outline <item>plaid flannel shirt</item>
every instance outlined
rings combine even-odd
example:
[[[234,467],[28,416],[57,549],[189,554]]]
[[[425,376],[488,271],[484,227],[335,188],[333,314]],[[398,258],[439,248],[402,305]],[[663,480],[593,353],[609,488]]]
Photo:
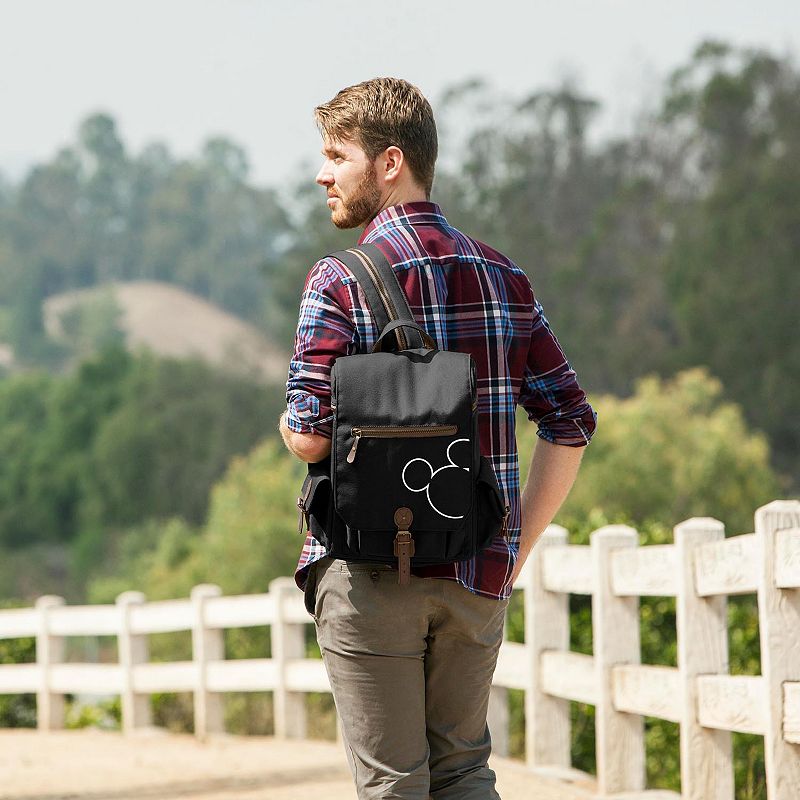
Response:
[[[412,567],[412,575],[456,580],[472,593],[500,600],[511,596],[510,580],[519,549],[520,529],[520,477],[515,432],[515,411],[518,403],[538,426],[537,435],[550,442],[570,446],[586,446],[594,433],[597,417],[543,312],[525,272],[504,255],[450,226],[435,202],[412,202],[385,208],[368,224],[358,242],[378,245],[393,266],[416,321],[430,333],[440,349],[470,352],[477,365],[480,452],[489,459],[510,510],[505,539],[499,535],[488,547],[472,559],[440,565]],[[287,383],[287,427],[294,431],[332,437],[331,368],[337,356],[369,352],[379,333],[362,290],[351,273],[339,260],[326,257],[315,263],[307,275],[300,303],[299,319]],[[304,590],[308,566],[325,555],[324,547],[308,532],[298,562],[294,581]]]

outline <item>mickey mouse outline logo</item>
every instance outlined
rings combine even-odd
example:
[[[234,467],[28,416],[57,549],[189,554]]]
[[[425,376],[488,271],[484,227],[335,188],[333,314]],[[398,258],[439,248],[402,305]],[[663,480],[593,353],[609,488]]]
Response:
[[[455,463],[450,456],[450,449],[456,444],[460,442],[469,442],[468,438],[454,439],[447,448],[446,456],[449,463],[435,470],[433,468],[429,461],[419,456],[408,461],[403,468],[401,476],[404,486],[412,492],[418,492],[425,491],[429,503],[432,509],[442,516],[451,519],[462,519],[465,515],[450,515],[445,513],[436,507],[431,500],[430,495],[430,485],[435,475],[443,470],[454,468],[463,469],[469,473],[469,467],[463,467]],[[407,484],[405,476],[406,471],[410,465],[416,461],[420,461],[426,463],[430,472],[430,477],[426,485],[415,489]]]

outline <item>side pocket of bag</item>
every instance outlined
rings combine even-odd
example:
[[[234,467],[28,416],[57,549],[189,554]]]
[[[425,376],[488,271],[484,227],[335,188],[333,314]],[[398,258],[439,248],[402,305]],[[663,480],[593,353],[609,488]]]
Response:
[[[476,506],[477,510],[476,527],[476,545],[478,553],[489,545],[498,533],[504,530],[509,508],[504,506],[502,494],[490,462],[485,456],[481,455],[479,470],[476,483]]]
[[[307,528],[315,539],[328,549],[329,548],[330,524],[332,509],[332,501],[331,482],[329,473],[313,464],[309,464],[309,472],[304,481],[297,503],[300,515],[299,525],[302,532],[304,522]]]

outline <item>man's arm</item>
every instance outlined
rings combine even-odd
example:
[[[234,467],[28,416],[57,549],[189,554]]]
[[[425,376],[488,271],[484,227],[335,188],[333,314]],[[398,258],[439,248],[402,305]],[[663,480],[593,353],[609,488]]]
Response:
[[[297,433],[289,429],[286,423],[287,410],[281,414],[279,421],[279,430],[286,446],[296,457],[308,463],[315,463],[324,459],[330,454],[332,442],[330,438],[317,434]]]
[[[323,258],[311,268],[306,278],[301,298],[293,356],[290,362],[286,391],[287,409],[279,418],[278,428],[287,449],[304,462],[311,463],[324,459],[331,451],[333,412],[331,404],[331,369],[337,357],[355,352],[355,329],[351,319],[349,290],[341,280],[347,275],[336,260]]]
[[[553,444],[543,439],[539,439],[534,450],[526,484],[521,496],[521,536],[517,561],[510,582],[514,583],[538,538],[552,521],[568,494],[576,478],[585,447],[576,447]]]
[[[594,434],[597,415],[579,384],[577,378],[545,316],[541,305],[531,290],[533,320],[530,345],[518,402],[526,410],[529,419],[538,423],[537,440],[526,485],[521,498],[521,534],[518,557],[511,580],[513,584],[536,541],[560,508],[574,483],[585,448]]]

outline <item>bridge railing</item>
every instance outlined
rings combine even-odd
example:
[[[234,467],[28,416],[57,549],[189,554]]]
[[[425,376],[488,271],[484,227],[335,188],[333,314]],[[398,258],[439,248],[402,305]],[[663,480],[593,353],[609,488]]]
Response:
[[[531,554],[514,588],[523,592],[525,643],[503,642],[494,676],[489,721],[496,753],[508,752],[507,689],[522,689],[525,695],[526,762],[531,768],[550,774],[570,774],[570,700],[595,705],[597,781],[600,796],[656,796],[645,791],[644,716],[656,717],[680,723],[681,796],[690,800],[733,800],[732,730],[764,736],[768,800],[796,800],[800,795],[800,501],[774,501],[755,512],[755,533],[725,538],[722,523],[710,518],[693,518],[675,526],[674,544],[640,547],[634,529],[613,524],[592,532],[589,546],[567,545],[567,531],[551,524]],[[0,694],[37,693],[37,724],[42,731],[64,726],[64,694],[120,694],[124,732],[151,724],[149,695],[158,692],[193,692],[196,735],[223,732],[222,693],[232,691],[272,691],[276,737],[303,738],[306,734],[305,692],[331,691],[322,660],[305,658],[305,626],[312,623],[292,578],[273,580],[268,593],[227,597],[214,585],[195,586],[189,599],[148,602],[140,592],[121,593],[114,605],[67,606],[56,596],[40,597],[33,608],[0,610],[0,638],[36,637],[36,663],[0,665]],[[755,593],[758,598],[762,675],[729,676],[727,595]],[[675,596],[678,651],[678,667],[640,664],[639,596]],[[65,637],[116,635],[119,655],[117,664],[63,664]],[[270,625],[272,658],[225,660],[224,629]],[[593,655],[570,652],[568,594],[591,595]],[[158,664],[149,661],[148,635],[191,630],[193,660]]]

